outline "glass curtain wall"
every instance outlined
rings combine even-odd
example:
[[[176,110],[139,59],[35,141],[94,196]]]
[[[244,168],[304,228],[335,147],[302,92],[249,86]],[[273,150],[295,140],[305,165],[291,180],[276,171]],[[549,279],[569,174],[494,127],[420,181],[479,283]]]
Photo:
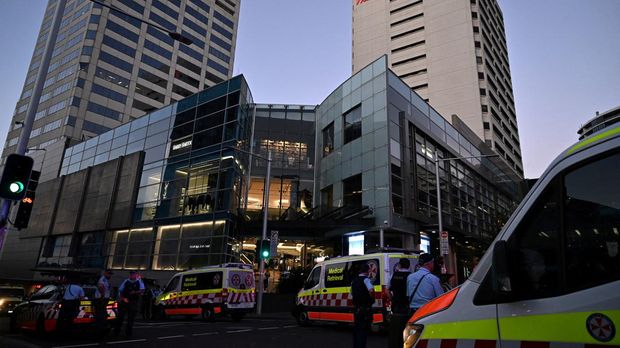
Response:
[[[313,206],[312,199],[314,167],[314,147],[315,135],[314,130],[315,106],[281,105],[256,105],[255,131],[253,139],[253,151],[266,158],[270,150],[272,157],[271,179],[269,191],[269,219],[293,219],[295,215],[308,212]],[[251,218],[260,219],[260,213],[263,208],[266,168],[266,161],[257,156],[252,161],[251,176],[247,202],[247,213]]]

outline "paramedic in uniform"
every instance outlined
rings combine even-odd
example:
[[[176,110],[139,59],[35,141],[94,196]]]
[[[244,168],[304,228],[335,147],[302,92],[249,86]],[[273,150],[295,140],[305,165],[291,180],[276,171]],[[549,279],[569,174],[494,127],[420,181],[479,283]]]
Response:
[[[369,266],[366,262],[360,265],[359,274],[353,281],[351,285],[351,290],[352,300],[354,307],[354,348],[365,348],[368,331],[370,331],[372,322],[372,316],[371,309],[375,299],[374,289],[371,281],[368,276]]]
[[[123,281],[119,288],[119,310],[118,317],[115,324],[114,335],[118,335],[121,329],[125,316],[127,316],[126,336],[130,337],[132,333],[133,323],[138,310],[139,301],[145,289],[143,282],[139,279],[136,271],[130,271],[129,278]]]
[[[419,270],[411,274],[407,278],[407,294],[412,314],[425,304],[434,298],[444,293],[439,278],[431,273],[434,269],[434,257],[430,254],[420,254],[418,260]]]

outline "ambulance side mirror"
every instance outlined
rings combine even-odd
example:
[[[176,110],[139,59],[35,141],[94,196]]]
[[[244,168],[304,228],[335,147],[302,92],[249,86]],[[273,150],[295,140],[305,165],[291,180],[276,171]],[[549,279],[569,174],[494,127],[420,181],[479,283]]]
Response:
[[[500,240],[495,243],[493,249],[492,267],[493,277],[493,290],[498,295],[504,295],[509,294],[512,290],[510,273],[508,265],[508,250],[506,241]]]

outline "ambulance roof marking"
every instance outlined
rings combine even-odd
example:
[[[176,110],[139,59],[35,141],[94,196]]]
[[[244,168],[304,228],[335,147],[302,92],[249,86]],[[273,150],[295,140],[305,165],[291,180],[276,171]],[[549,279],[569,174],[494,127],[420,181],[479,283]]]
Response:
[[[600,140],[610,137],[614,135],[620,134],[620,126],[616,127],[601,133],[585,139],[578,143],[574,145],[566,151],[566,155],[570,155],[578,150],[588,146]]]

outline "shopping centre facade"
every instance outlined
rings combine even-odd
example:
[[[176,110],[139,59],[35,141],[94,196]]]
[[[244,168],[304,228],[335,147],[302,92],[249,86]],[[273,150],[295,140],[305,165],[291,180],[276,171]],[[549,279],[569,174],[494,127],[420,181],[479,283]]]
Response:
[[[39,184],[28,229],[12,232],[0,261],[1,278],[36,278],[40,272],[58,267],[94,271],[105,267],[119,270],[140,269],[146,277],[164,280],[176,271],[233,261],[253,263],[255,243],[262,231],[262,214],[268,153],[272,155],[268,211],[268,234],[279,234],[278,252],[270,266],[278,275],[296,268],[306,268],[327,257],[364,253],[378,249],[383,238],[385,248],[403,248],[439,252],[437,225],[437,198],[435,161],[438,157],[443,223],[450,236],[452,268],[461,280],[472,269],[471,260],[482,253],[522,197],[521,180],[502,161],[489,156],[492,150],[453,114],[448,122],[389,70],[384,56],[346,80],[319,105],[279,105],[254,103],[247,81],[240,75],[65,150],[59,178]]]

